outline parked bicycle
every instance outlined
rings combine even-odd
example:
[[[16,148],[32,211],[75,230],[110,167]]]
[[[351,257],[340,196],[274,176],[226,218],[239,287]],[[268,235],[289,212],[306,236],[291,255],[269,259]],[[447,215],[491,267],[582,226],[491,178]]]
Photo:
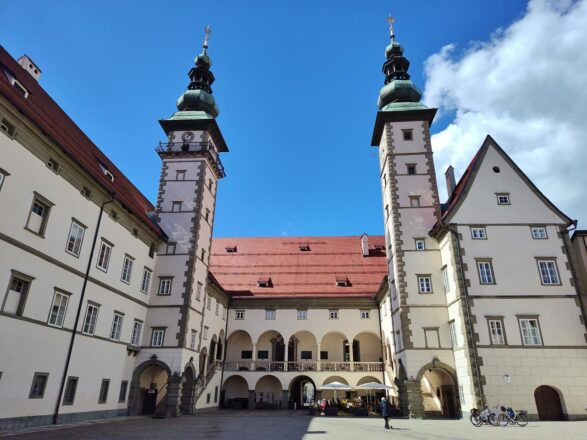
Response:
[[[484,408],[481,412],[477,408],[473,408],[470,412],[470,420],[473,425],[477,427],[481,427],[484,423],[494,426],[498,426],[498,413],[495,411],[491,411],[486,404]]]
[[[509,407],[501,406],[501,412],[497,419],[499,425],[504,427],[510,425],[516,425],[523,427],[528,424],[527,411],[525,410],[520,410],[516,411]]]

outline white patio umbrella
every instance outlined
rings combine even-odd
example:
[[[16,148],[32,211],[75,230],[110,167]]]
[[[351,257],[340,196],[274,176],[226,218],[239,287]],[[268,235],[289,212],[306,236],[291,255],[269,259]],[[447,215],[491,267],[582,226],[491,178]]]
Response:
[[[320,390],[333,390],[334,392],[334,399],[336,399],[336,394],[337,390],[351,390],[354,388],[346,384],[336,381],[326,384],[324,384],[320,387],[317,388]]]
[[[373,390],[389,390],[390,392],[389,394],[395,397],[397,394],[395,390],[395,387],[388,385],[383,384],[376,382],[371,382],[360,385],[359,385],[355,388],[360,389],[369,390],[369,396],[372,389]]]

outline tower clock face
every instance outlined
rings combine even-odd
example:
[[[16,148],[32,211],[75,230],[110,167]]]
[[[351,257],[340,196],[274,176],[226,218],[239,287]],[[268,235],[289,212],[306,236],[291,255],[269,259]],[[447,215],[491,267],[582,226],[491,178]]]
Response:
[[[191,142],[194,138],[195,136],[193,132],[189,131],[188,132],[184,132],[182,135],[182,140],[187,142]]]

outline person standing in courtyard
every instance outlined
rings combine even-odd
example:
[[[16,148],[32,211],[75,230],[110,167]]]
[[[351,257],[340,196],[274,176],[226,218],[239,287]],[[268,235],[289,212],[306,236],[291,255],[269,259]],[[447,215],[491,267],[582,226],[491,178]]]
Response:
[[[385,423],[384,428],[387,429],[392,429],[392,428],[389,424],[390,412],[390,408],[388,400],[384,397],[382,397],[381,400],[381,415],[384,419]]]

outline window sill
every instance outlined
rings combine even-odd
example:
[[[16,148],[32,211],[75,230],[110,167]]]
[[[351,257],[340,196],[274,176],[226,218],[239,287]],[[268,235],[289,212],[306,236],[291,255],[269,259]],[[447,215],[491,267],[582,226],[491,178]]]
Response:
[[[40,232],[35,231],[31,229],[27,226],[25,226],[24,229],[37,236],[44,239],[45,238],[44,231],[42,233]]]

